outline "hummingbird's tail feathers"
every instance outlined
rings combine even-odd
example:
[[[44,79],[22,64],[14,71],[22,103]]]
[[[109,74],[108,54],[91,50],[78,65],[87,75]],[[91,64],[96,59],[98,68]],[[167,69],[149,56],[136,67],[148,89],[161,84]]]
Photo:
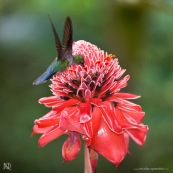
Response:
[[[53,32],[55,41],[57,55],[59,59],[61,56],[61,55],[62,51],[61,53],[62,48],[61,43],[55,28],[53,23],[50,17],[49,15],[49,18]]]
[[[63,39],[62,46],[62,57],[64,53],[68,50],[72,50],[73,35],[73,31],[71,18],[68,16],[66,19],[64,27]]]
[[[50,72],[45,71],[42,75],[37,78],[33,83],[33,85],[39,85],[44,83],[53,76],[56,72],[54,73],[48,73]]]
[[[36,79],[33,83],[33,85],[37,85],[41,84],[45,82],[53,76],[57,71],[58,61],[57,56],[55,59],[49,66],[43,74]]]

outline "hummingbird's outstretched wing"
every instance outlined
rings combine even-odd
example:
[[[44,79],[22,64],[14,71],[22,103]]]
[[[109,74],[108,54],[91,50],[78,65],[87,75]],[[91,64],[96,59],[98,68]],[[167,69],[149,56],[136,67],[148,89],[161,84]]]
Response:
[[[58,59],[60,59],[62,55],[62,49],[61,42],[60,41],[57,33],[53,23],[50,17],[49,15],[49,17],[50,21],[54,36],[56,48],[56,51]]]
[[[66,19],[64,27],[63,39],[62,46],[62,58],[63,56],[64,55],[66,51],[70,51],[71,53],[72,49],[73,35],[73,33],[72,22],[70,17],[68,16]]]

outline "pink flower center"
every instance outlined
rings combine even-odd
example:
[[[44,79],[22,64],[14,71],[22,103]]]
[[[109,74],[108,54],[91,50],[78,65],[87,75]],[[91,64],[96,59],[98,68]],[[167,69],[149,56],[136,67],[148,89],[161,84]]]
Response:
[[[98,98],[103,100],[103,101],[113,93],[119,90],[117,87],[118,83],[118,80],[125,71],[126,70],[122,70],[118,64],[118,60],[116,59],[114,55],[105,53],[106,52],[99,50],[96,46],[84,41],[80,41],[73,43],[73,55],[79,54],[83,56],[85,61],[84,67],[77,65],[72,66],[64,72],[60,74],[55,75],[52,81],[53,84],[51,86],[54,95],[58,96],[60,99],[67,100],[71,98],[79,99],[82,102],[89,101],[94,98]]]

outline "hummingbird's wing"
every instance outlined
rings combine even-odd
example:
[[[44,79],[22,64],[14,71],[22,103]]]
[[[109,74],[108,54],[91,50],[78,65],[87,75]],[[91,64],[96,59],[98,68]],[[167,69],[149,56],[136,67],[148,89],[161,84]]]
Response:
[[[50,17],[49,16],[51,25],[53,31],[55,40],[57,56],[53,62],[50,65],[44,73],[36,79],[33,83],[34,85],[38,85],[43,83],[45,82],[53,76],[57,71],[57,67],[60,61],[58,61],[58,59],[61,60],[66,52],[67,52],[67,54],[72,51],[72,23],[70,17],[67,17],[65,22],[64,29],[63,40],[63,44],[61,45],[59,38],[52,21]],[[66,59],[66,56],[65,57]]]
[[[64,54],[64,53],[69,50],[70,51],[72,51],[73,34],[72,22],[70,17],[68,16],[66,19],[64,27],[63,39],[62,46],[62,58]]]
[[[60,41],[57,33],[53,23],[50,17],[49,15],[49,17],[50,21],[54,36],[56,48],[57,55],[58,59],[60,59],[62,55],[62,49],[61,42]]]
[[[43,74],[36,79],[33,83],[33,85],[37,85],[41,84],[45,82],[53,76],[56,72],[56,70],[55,70],[58,64],[57,63],[57,58],[55,58],[55,59],[49,66]]]

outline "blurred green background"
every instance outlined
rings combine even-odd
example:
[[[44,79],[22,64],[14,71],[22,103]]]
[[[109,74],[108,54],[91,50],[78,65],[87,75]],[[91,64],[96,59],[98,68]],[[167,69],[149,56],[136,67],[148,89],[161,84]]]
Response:
[[[173,80],[173,1],[169,0],[79,0],[32,0],[28,1],[16,0],[0,0],[0,109],[0,130],[1,134],[0,141],[0,172],[8,172],[2,168],[4,163],[11,163],[11,172],[17,173],[21,172],[32,173],[67,173],[72,172],[79,173],[83,172],[83,149],[74,161],[62,165],[61,148],[66,136],[63,136],[42,148],[37,147],[37,141],[40,135],[30,136],[34,120],[44,115],[49,109],[37,103],[38,99],[42,97],[51,95],[48,85],[51,82],[38,86],[32,86],[32,81],[41,74],[56,55],[53,36],[48,17],[50,15],[54,23],[61,38],[64,22],[67,15],[71,16],[73,23],[75,41],[82,39],[91,42],[109,53],[115,54],[119,59],[121,67],[127,69],[126,74],[130,74],[131,78],[128,86],[125,91],[138,94],[143,96],[135,102],[141,104],[146,114],[144,121],[150,128],[145,145],[141,148],[131,140],[129,149],[131,154],[127,156],[120,165],[117,172],[115,166],[100,155],[98,166],[98,173],[102,173],[106,172],[111,173],[118,172],[120,173],[143,172],[147,171],[135,170],[135,168],[165,168],[168,170],[152,172],[173,172]]]

